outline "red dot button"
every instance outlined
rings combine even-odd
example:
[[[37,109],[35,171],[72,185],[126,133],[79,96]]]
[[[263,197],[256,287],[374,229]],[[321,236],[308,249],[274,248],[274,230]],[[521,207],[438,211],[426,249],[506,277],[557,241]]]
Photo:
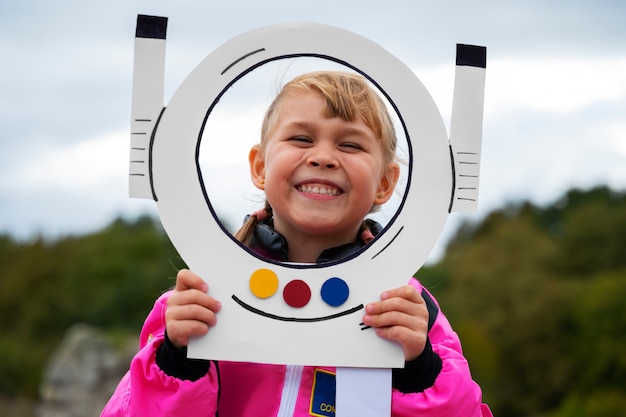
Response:
[[[283,297],[285,301],[288,305],[292,307],[299,308],[303,307],[309,303],[311,296],[311,292],[310,288],[304,281],[300,280],[293,280],[288,283],[285,287],[283,291]]]

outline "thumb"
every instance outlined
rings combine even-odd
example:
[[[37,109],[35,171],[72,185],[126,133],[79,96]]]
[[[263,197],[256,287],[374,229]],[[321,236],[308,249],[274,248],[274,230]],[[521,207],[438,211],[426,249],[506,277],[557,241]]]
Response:
[[[208,286],[205,281],[196,274],[191,271],[186,269],[183,269],[178,272],[176,280],[176,285],[175,289],[178,291],[184,291],[190,289],[195,289],[206,293],[208,290]]]

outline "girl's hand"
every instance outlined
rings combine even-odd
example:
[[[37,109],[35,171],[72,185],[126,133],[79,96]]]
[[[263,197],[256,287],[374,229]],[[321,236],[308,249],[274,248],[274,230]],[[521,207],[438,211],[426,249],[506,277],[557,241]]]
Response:
[[[177,274],[175,291],[169,297],[165,314],[167,335],[169,339],[176,348],[181,348],[188,345],[190,337],[208,333],[209,329],[216,324],[216,314],[221,308],[220,302],[207,294],[208,286],[199,276],[188,270],[183,269]]]
[[[373,302],[366,306],[366,313],[363,319],[363,323],[374,328],[377,334],[381,337],[398,342],[402,346],[406,362],[417,358],[424,350],[427,338],[429,314],[425,303],[417,289],[407,284],[398,288],[383,292],[381,296],[381,301]]]

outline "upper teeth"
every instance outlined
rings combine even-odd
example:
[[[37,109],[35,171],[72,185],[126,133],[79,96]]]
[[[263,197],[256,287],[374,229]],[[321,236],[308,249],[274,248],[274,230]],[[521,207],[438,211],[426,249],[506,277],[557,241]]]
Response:
[[[330,186],[317,186],[305,185],[298,186],[298,191],[302,192],[318,194],[328,195],[332,195],[334,196],[340,193],[340,189]]]

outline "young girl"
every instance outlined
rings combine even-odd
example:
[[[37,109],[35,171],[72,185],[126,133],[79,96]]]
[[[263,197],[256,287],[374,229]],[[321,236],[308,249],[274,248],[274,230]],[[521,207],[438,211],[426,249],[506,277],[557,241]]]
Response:
[[[399,167],[395,160],[396,138],[392,122],[382,101],[360,76],[339,72],[317,72],[300,76],[285,85],[266,113],[262,128],[261,143],[250,150],[249,159],[252,182],[267,195],[265,208],[252,214],[236,237],[255,252],[275,260],[303,263],[320,263],[339,259],[360,250],[383,229],[365,216],[392,197],[399,175]],[[207,333],[219,323],[220,302],[209,295],[209,287],[200,277],[188,270],[181,270],[177,276],[175,289],[161,296],[146,320],[140,336],[140,349],[101,416],[217,416],[223,417],[308,416],[334,416],[335,369],[326,367],[273,365],[187,359],[186,352],[190,337]],[[472,379],[458,339],[435,300],[417,280],[412,277],[407,285],[384,292],[379,299],[366,306],[363,323],[374,328],[378,336],[400,343],[404,352],[405,367],[392,370],[392,416],[457,416],[470,417],[491,416],[488,406],[481,404],[481,391]]]

